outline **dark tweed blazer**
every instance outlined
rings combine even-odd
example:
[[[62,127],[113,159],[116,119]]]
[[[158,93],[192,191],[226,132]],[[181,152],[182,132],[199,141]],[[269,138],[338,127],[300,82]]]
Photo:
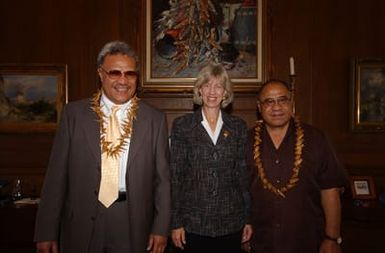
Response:
[[[248,220],[250,202],[247,188],[248,182],[248,177],[246,168],[244,147],[247,136],[247,128],[245,122],[239,118],[222,112],[223,125],[216,146],[212,141],[207,132],[201,123],[202,119],[201,108],[192,114],[185,115],[176,119],[173,124],[171,135],[171,166],[172,188],[172,228],[184,227],[187,232],[214,237],[228,234],[240,231]]]

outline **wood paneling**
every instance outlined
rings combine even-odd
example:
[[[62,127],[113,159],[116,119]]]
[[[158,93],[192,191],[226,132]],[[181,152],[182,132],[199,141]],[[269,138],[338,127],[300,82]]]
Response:
[[[269,57],[268,76],[287,80],[289,71],[288,59],[291,55],[295,57],[297,80],[296,90],[297,106],[297,113],[303,120],[324,130],[335,146],[338,155],[349,168],[362,168],[361,173],[370,173],[369,168],[377,168],[385,174],[385,157],[382,145],[385,141],[385,133],[352,133],[348,131],[349,109],[349,60],[351,56],[372,57],[385,57],[385,35],[382,31],[385,23],[385,2],[381,0],[371,0],[367,1],[351,0],[334,1],[298,0],[289,1],[267,0],[268,13],[268,34],[270,38],[269,51],[264,53]],[[0,16],[0,63],[68,63],[69,75],[68,89],[70,101],[90,96],[98,86],[95,60],[99,49],[107,41],[118,39],[126,40],[141,53],[143,45],[141,41],[141,13],[143,1],[125,0],[113,0],[53,1],[47,0],[23,1],[0,1],[0,9],[3,10]],[[0,134],[0,177],[19,176],[29,170],[37,171],[34,175],[41,175],[46,167],[53,138],[51,134],[32,134]],[[167,112],[169,127],[175,117],[192,111],[193,106],[190,94],[144,94],[142,99]],[[243,117],[251,127],[256,118],[255,113],[256,103],[254,94],[237,94],[233,107],[233,113]]]
[[[142,95],[142,99],[153,106],[167,112],[168,128],[170,132],[173,120],[177,117],[183,115],[187,113],[191,113],[194,109],[194,105],[192,99],[192,94],[185,94],[181,95],[175,94],[163,94],[159,95],[155,94],[146,94]],[[235,94],[235,98],[233,103],[231,105],[228,112],[243,118],[249,127],[253,126],[255,122],[256,118],[256,96],[253,94]]]
[[[385,133],[349,133],[349,57],[385,57],[385,35],[383,31],[385,22],[385,1],[381,0],[322,0],[293,0],[289,1],[273,0],[266,0],[269,43],[266,53],[269,63],[263,76],[288,80],[289,68],[289,57],[294,55],[296,74],[296,110],[301,119],[323,130],[328,136],[336,148],[337,154],[352,175],[373,175],[379,191],[385,192]],[[96,56],[102,45],[109,41],[119,39],[127,41],[139,52],[143,52],[141,14],[144,1],[130,0],[86,0],[80,1],[22,0],[12,1],[0,0],[0,63],[68,63],[68,85],[69,101],[90,96],[98,86],[96,70]],[[0,133],[0,178],[12,182],[0,193],[5,194],[10,191],[15,178],[21,178],[24,194],[36,196],[40,191],[48,161],[54,133],[43,133],[10,134]],[[193,110],[192,94],[183,94],[152,93],[141,95],[144,100],[167,113],[169,130],[175,118]],[[242,117],[251,128],[256,118],[256,101],[255,94],[236,94],[231,113]],[[356,247],[355,242],[374,242],[366,232],[367,228],[356,231],[357,225],[348,225],[347,244]],[[371,248],[384,249],[378,243]],[[357,250],[350,252],[370,252]]]

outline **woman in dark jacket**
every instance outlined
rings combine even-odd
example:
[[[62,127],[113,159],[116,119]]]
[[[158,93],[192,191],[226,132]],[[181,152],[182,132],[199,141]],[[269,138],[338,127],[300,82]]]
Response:
[[[200,70],[194,88],[194,103],[202,106],[193,113],[179,117],[174,121],[171,134],[171,155],[172,199],[173,204],[172,217],[172,238],[175,245],[187,252],[203,252],[240,253],[241,243],[249,240],[252,233],[251,225],[249,225],[249,210],[250,202],[247,187],[248,183],[244,147],[246,141],[247,129],[245,122],[239,118],[228,114],[221,110],[233,101],[232,85],[225,69],[220,64],[211,64]]]

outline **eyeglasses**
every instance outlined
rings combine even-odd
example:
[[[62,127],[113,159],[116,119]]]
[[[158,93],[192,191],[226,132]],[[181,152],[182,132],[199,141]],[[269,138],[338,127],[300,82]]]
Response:
[[[273,107],[274,105],[285,106],[290,102],[290,98],[286,96],[282,96],[275,99],[271,98],[268,98],[260,102],[264,107]]]
[[[120,79],[123,75],[126,79],[130,80],[134,80],[133,79],[137,78],[137,72],[135,71],[129,70],[127,71],[113,70],[108,71],[101,67],[99,68],[104,71],[110,79],[115,80]]]

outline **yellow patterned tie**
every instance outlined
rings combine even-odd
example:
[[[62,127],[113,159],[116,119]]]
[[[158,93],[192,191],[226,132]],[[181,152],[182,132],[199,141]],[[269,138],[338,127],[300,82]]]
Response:
[[[119,160],[120,156],[108,156],[106,151],[102,155],[102,166],[101,171],[102,171],[100,187],[99,194],[99,200],[104,206],[108,208],[118,197],[118,182],[119,164]],[[111,142],[110,147],[118,145],[119,138],[121,137],[119,121],[116,115],[117,111],[119,110],[119,106],[113,106],[112,111],[110,115],[106,133],[106,141]]]

